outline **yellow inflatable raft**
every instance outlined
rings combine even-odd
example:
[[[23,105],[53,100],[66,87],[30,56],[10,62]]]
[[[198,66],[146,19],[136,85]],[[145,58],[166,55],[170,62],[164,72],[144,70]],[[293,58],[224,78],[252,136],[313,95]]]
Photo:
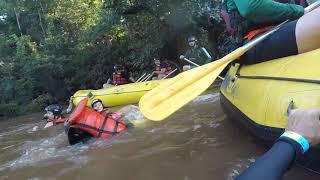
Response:
[[[137,83],[125,84],[127,85],[114,86],[106,89],[90,90],[80,90],[76,92],[73,96],[75,97],[73,102],[75,106],[76,105],[83,99],[86,97],[89,92],[90,92],[94,95],[93,99],[100,99],[102,102],[104,106],[109,107],[119,106],[123,105],[134,104],[138,103],[140,99],[144,94],[157,86],[162,82],[167,81],[165,80],[155,80],[153,81],[141,82]],[[90,106],[91,101],[88,102],[88,106]]]
[[[252,133],[261,140],[270,143],[280,136],[287,122],[287,111],[291,108],[312,108],[316,107],[320,108],[320,49],[314,51],[294,56],[274,60],[258,64],[245,66],[233,65],[229,70],[221,86],[221,103],[223,108],[227,115],[246,127]],[[312,149],[304,156],[300,162],[305,166],[314,170],[320,173],[320,147]]]

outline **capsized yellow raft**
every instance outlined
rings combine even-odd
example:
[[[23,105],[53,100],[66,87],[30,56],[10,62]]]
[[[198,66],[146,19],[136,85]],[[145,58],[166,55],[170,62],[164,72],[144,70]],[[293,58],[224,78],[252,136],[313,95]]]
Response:
[[[293,106],[293,108],[312,108],[316,107],[320,108],[320,49],[314,51],[294,56],[274,60],[252,65],[245,66],[233,65],[229,70],[221,86],[221,104],[227,115],[246,127],[252,133],[261,140],[265,142],[272,142],[281,135],[287,122],[287,110]],[[308,152],[299,162],[303,165],[320,173],[320,147],[315,147]]]
[[[155,81],[150,81],[135,83],[128,84],[116,86],[111,87],[106,89],[90,90],[80,90],[76,92],[73,96],[75,97],[73,101],[74,105],[77,105],[80,101],[86,97],[90,91],[94,96],[93,99],[100,99],[102,102],[104,106],[109,107],[119,106],[123,105],[134,104],[138,103],[141,97],[147,92],[151,90],[157,86],[161,83],[166,81],[168,80],[153,80]],[[91,101],[88,102],[88,106],[90,106]]]

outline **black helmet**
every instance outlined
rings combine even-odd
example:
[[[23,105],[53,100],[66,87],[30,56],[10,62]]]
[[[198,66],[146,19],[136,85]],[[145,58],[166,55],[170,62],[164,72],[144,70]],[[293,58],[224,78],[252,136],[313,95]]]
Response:
[[[56,104],[54,104],[47,106],[45,109],[45,111],[49,111],[53,113],[55,115],[53,116],[57,116],[61,115],[62,111],[62,107],[60,105]]]
[[[122,69],[122,66],[120,65],[114,65],[114,70],[118,70]]]
[[[188,42],[192,42],[193,41],[197,42],[197,40],[195,36],[191,36],[188,38]]]
[[[95,103],[100,102],[101,103],[103,102],[99,99],[94,99],[91,104],[91,107],[93,107]]]
[[[118,65],[114,65],[113,69],[114,67],[114,70],[117,70],[119,68]]]

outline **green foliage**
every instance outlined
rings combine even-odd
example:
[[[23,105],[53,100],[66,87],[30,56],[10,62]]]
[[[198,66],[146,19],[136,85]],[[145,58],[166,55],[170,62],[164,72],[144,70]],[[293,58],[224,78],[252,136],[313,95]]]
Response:
[[[7,117],[20,115],[21,109],[17,103],[12,102],[10,103],[4,104],[0,104],[0,114],[4,116],[8,116]]]
[[[209,51],[216,52],[215,48],[220,49],[213,44],[217,44],[224,28],[219,13],[219,0],[214,1],[202,0],[176,0],[172,1],[164,0],[35,0],[31,1],[19,0],[1,0],[0,5],[0,116],[9,116],[22,114],[28,112],[40,110],[49,103],[58,102],[66,102],[68,96],[79,89],[100,88],[105,83],[112,73],[113,64],[120,64],[130,67],[130,71],[137,77],[147,71],[151,71],[151,65],[154,57],[159,57],[163,59],[176,60],[178,56],[186,51],[186,38],[192,34],[197,36],[205,47],[212,47]],[[215,33],[218,38],[212,39],[208,38],[209,33]],[[222,52],[217,52],[213,57],[219,56]]]

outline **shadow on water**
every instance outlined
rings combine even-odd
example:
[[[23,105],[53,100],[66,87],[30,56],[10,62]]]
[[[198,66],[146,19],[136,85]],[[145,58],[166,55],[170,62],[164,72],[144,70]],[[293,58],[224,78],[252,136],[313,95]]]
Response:
[[[208,94],[200,96],[166,120],[161,122],[154,122],[148,121],[143,128],[135,128],[111,140],[96,140],[83,144],[69,146],[62,127],[55,127],[43,130],[44,123],[40,122],[41,114],[34,114],[0,122],[1,129],[0,134],[0,179],[30,179],[34,180],[43,179],[127,179],[148,180],[179,179],[183,180],[216,179],[232,179],[237,175],[267,149],[259,145],[253,137],[226,119],[226,115],[222,112],[219,102],[218,85],[212,90],[207,92]],[[319,179],[319,177],[299,168],[294,168],[286,176],[285,180],[294,179]]]

